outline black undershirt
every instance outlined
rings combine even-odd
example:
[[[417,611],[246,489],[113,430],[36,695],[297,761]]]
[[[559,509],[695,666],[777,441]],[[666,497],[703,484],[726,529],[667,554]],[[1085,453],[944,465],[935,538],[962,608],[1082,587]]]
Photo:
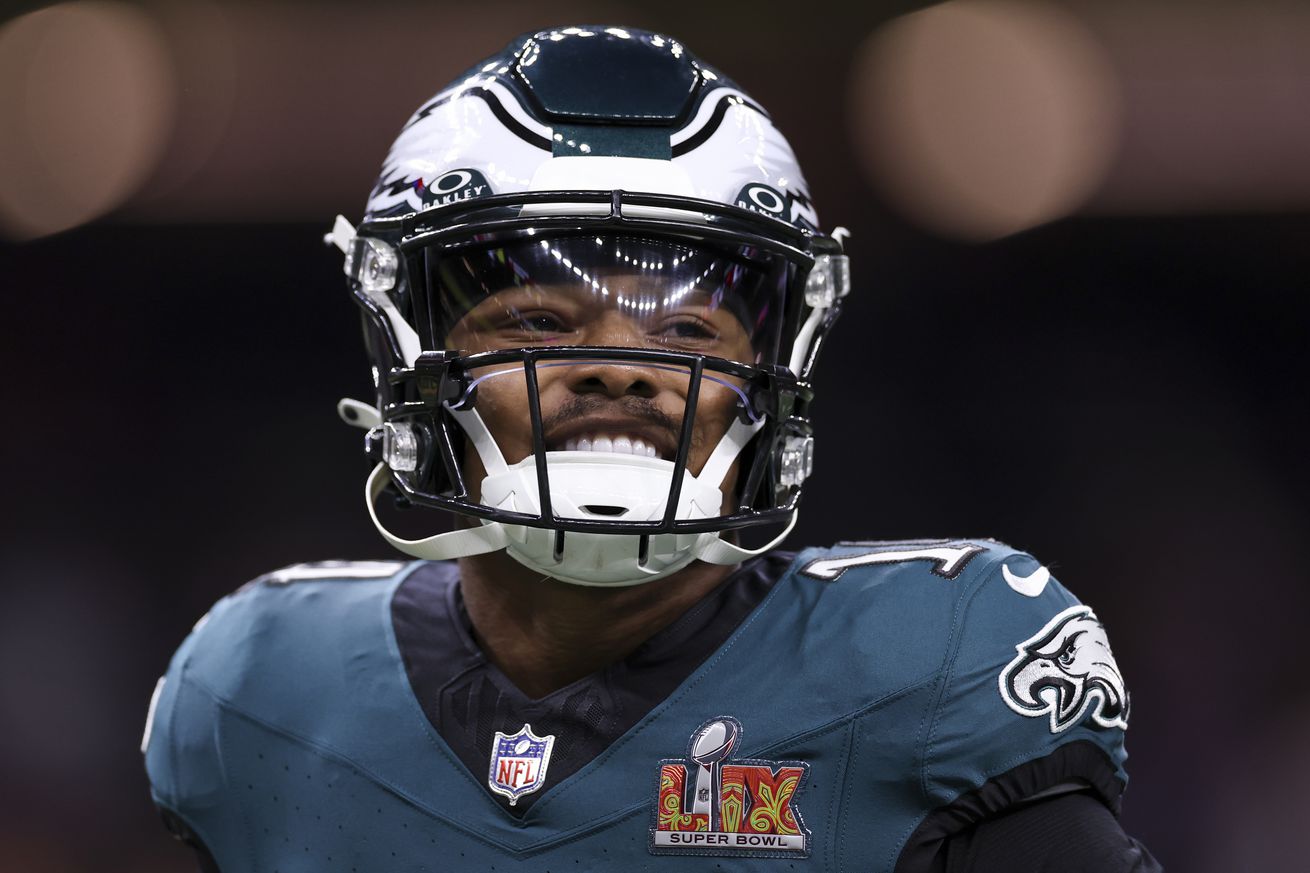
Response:
[[[398,645],[414,694],[432,725],[479,782],[486,783],[495,732],[511,733],[528,723],[536,735],[556,737],[542,789],[519,797],[513,807],[503,795],[494,795],[508,813],[521,817],[535,799],[594,759],[667,697],[722,644],[760,602],[790,565],[793,554],[775,553],[746,562],[712,592],[622,660],[539,699],[530,699],[492,664],[475,641],[473,629],[460,597],[455,564],[430,564],[408,575],[394,594],[391,611]]]
[[[1125,833],[1118,820],[1097,796],[1080,792],[1039,801],[1007,811],[956,834],[942,842],[941,852],[927,865],[905,868],[905,873],[1076,873],[1159,873],[1163,869],[1146,848]]]

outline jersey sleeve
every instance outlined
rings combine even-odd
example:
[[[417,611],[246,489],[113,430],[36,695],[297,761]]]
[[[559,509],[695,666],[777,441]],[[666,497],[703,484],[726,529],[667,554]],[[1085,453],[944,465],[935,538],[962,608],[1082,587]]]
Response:
[[[956,628],[924,749],[923,786],[933,806],[951,806],[962,821],[977,821],[1022,800],[1088,787],[1114,812],[1126,782],[1124,736],[1128,721],[1128,695],[1102,623],[1091,608],[1079,602],[1032,556],[1005,548],[974,584],[963,592],[956,608]]]
[[[158,680],[150,705],[141,746],[153,801],[164,813],[166,822],[176,834],[181,826],[198,840],[211,843],[204,827],[211,817],[206,814],[220,804],[227,787],[218,734],[221,721],[217,701],[192,674],[192,664],[197,651],[214,646],[215,625],[220,625],[236,594],[222,600],[200,620],[172,658],[167,672]]]

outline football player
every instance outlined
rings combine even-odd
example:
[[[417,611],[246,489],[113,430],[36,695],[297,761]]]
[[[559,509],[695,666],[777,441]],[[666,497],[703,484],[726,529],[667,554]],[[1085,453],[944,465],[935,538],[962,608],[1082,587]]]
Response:
[[[461,77],[414,113],[392,147],[358,228],[340,217],[327,239],[342,249],[351,293],[361,308],[377,396],[340,404],[341,416],[367,430],[367,507],[384,538],[415,561],[302,564],[266,575],[219,602],[182,645],[153,697],[143,747],[156,805],[209,871],[642,870],[1091,871],[1156,871],[1156,861],[1118,825],[1130,701],[1101,623],[1031,556],[992,541],[857,542],[790,553],[774,549],[793,523],[814,447],[810,408],[815,358],[851,286],[841,232],[823,233],[792,151],[758,103],[671,37],[628,27],[571,27],[527,35]],[[376,504],[397,502],[455,525],[412,540],[394,533]]]

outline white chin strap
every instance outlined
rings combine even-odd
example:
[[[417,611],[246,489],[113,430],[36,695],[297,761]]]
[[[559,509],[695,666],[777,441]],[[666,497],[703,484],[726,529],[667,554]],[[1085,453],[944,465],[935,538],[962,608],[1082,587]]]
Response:
[[[565,532],[561,544],[557,530],[486,521],[477,526],[410,541],[388,531],[376,514],[375,501],[392,478],[386,464],[378,464],[367,481],[366,498],[371,519],[384,538],[396,549],[420,559],[443,560],[471,556],[503,549],[514,559],[535,571],[572,584],[601,587],[625,587],[671,575],[696,560],[723,565],[735,564],[773,548],[789,534],[798,517],[794,510],[783,532],[759,549],[746,549],[722,540],[719,532],[650,535],[643,556],[640,536]],[[552,512],[558,517],[596,520],[657,521],[663,517],[675,464],[661,459],[624,454],[565,451],[546,453]],[[481,502],[488,506],[536,515],[541,510],[534,456],[509,466],[476,410],[450,410],[472,442],[488,473],[481,486]],[[698,477],[685,470],[675,517],[680,520],[718,516],[723,500],[722,483],[741,450],[763,425],[763,419],[751,425],[736,420],[711,454]]]

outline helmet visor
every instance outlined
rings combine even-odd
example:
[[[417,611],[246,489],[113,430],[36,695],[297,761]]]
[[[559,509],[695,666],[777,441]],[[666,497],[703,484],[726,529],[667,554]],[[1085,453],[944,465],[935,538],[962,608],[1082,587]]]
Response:
[[[727,247],[682,239],[619,234],[523,236],[448,250],[430,248],[422,253],[432,347],[469,353],[545,346],[605,346],[695,353],[748,364],[776,364],[789,286],[797,268],[785,257],[746,245]]]

